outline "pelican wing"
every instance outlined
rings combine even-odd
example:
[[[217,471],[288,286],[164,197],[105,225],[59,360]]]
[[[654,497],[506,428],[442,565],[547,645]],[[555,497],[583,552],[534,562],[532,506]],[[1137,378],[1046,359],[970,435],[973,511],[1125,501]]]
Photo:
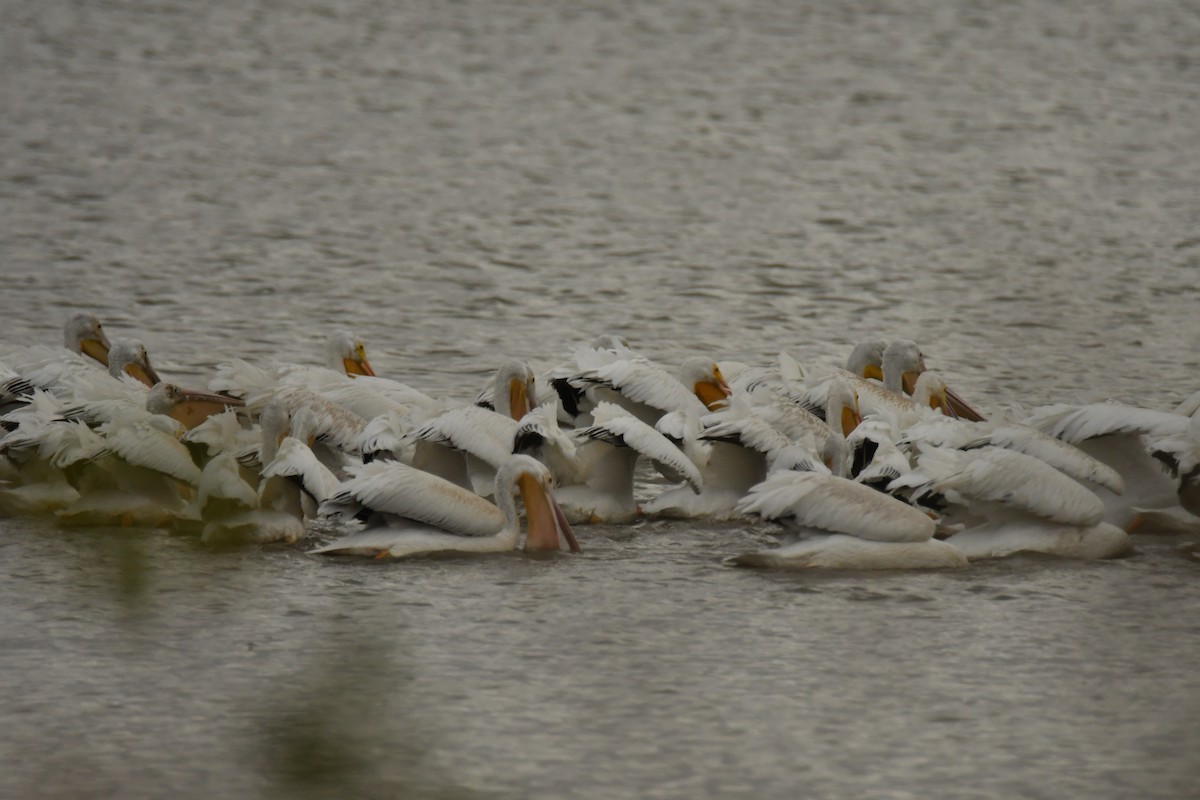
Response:
[[[703,477],[696,465],[674,444],[666,437],[625,410],[613,404],[603,403],[598,405],[594,413],[595,424],[576,435],[631,448],[652,461],[661,469],[680,476],[698,492],[703,486]]]
[[[472,493],[438,477],[398,462],[376,461],[356,468],[352,479],[342,483],[338,489],[321,507],[321,514],[353,513],[365,509],[414,520],[453,533],[463,535],[488,536],[495,534],[504,526],[504,515],[496,506]]]
[[[571,383],[581,386],[603,386],[614,390],[633,402],[644,404],[664,412],[669,412],[691,408],[702,414],[706,409],[690,388],[658,366],[639,360],[618,360],[606,365],[581,372],[572,377]]]
[[[756,414],[748,413],[744,415],[728,414],[716,414],[706,417],[700,433],[700,439],[711,441],[720,441],[734,444],[769,455],[791,444],[790,439]]]
[[[362,452],[366,420],[349,410],[311,391],[298,387],[286,387],[276,392],[275,397],[283,401],[292,416],[304,411],[311,415],[311,433],[315,434],[316,439],[344,453],[358,455]]]
[[[1036,409],[1024,422],[1029,425],[1049,435],[1072,444],[1077,444],[1088,439],[1113,434],[1137,434],[1161,437],[1176,435],[1186,430],[1189,421],[1187,417],[1168,412],[1163,412],[1110,402],[1084,405],[1057,404]]]
[[[148,419],[117,419],[102,426],[100,432],[104,435],[106,447],[114,454],[130,464],[162,473],[193,485],[198,484],[202,473],[193,461],[187,448],[173,435],[163,432]]]
[[[205,466],[198,484],[197,503],[202,509],[210,499],[221,499],[233,501],[246,508],[256,508],[258,504],[255,490],[240,476],[237,462],[232,452],[224,451],[209,461]]]
[[[738,512],[757,514],[767,519],[794,518],[799,526],[884,542],[923,541],[931,538],[935,531],[934,521],[920,511],[862,484],[822,473],[784,471],[775,473],[751,489],[750,494],[738,504]]]
[[[1104,517],[1104,505],[1096,495],[1071,478],[1038,459],[1024,454],[995,447],[987,447],[978,450],[964,451],[935,448],[922,450],[917,458],[917,469],[903,480],[906,485],[945,493],[952,492],[969,501],[999,505],[1053,521],[1076,525],[1095,525]]]
[[[1032,426],[1014,423],[973,422],[948,418],[930,417],[909,427],[903,437],[905,442],[918,446],[947,447],[964,450],[981,448],[989,445],[1025,454],[1039,459],[1076,480],[1090,481],[1119,494],[1124,491],[1124,481],[1115,470],[1069,443],[1054,437]]]
[[[322,463],[305,443],[289,435],[283,439],[273,460],[262,469],[262,478],[280,477],[297,478],[305,491],[320,504],[335,494],[340,489],[340,483],[337,477]]]
[[[998,425],[991,432],[990,443],[996,446],[1028,455],[1037,458],[1076,480],[1089,481],[1104,487],[1117,494],[1122,494],[1125,486],[1124,480],[1116,470],[1065,441],[1050,436],[1033,427],[1014,423]]]
[[[519,425],[517,421],[488,409],[472,406],[453,409],[429,420],[410,435],[413,440],[442,444],[474,456],[495,468],[503,464],[513,452],[514,438]]]

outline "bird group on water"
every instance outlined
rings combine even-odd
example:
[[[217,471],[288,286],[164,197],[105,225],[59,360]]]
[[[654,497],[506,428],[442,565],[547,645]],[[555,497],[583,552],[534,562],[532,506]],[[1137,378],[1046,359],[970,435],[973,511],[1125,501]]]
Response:
[[[727,557],[731,565],[785,568],[914,569],[964,567],[972,560],[1029,552],[1080,558],[1112,558],[1132,551],[1131,533],[1141,530],[1200,531],[1200,391],[1169,412],[1113,403],[1044,406],[1018,419],[985,418],[927,367],[913,341],[868,341],[856,347],[843,368],[803,366],[784,353],[769,367],[691,357],[671,371],[638,354],[621,336],[605,335],[574,348],[559,364],[538,373],[523,361],[510,361],[469,401],[436,397],[374,373],[360,339],[342,331],[326,340],[326,365],[222,363],[202,390],[161,381],[139,341],[108,336],[95,316],[76,313],[66,324],[64,346],[0,344],[0,515],[50,515],[64,526],[165,526],[218,542],[313,542],[312,520],[341,519],[340,536],[308,552],[390,558],[449,552],[580,551],[576,530],[590,524],[625,524],[642,517],[776,522],[780,545]],[[638,501],[648,484],[662,490]]]

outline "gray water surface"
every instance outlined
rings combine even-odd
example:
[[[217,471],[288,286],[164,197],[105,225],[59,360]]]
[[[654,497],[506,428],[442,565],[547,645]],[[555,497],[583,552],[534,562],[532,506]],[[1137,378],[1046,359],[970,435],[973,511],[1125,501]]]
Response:
[[[766,364],[782,349],[801,359],[840,359],[864,336],[913,337],[962,393],[987,411],[1110,397],[1163,409],[1199,388],[1200,15],[1194,3],[675,2],[651,3],[147,2],[0,3],[0,339],[55,342],[69,312],[93,310],[113,334],[140,336],[167,377],[202,384],[221,360],[320,362],[320,342],[338,327],[363,335],[375,370],[430,392],[471,399],[491,369],[514,355],[547,367],[599,332],[616,331],[668,366],[696,352]],[[726,568],[724,557],[771,543],[768,526],[661,522],[581,529],[581,556],[430,559],[392,565],[314,558],[298,547],[216,550],[162,531],[65,530],[31,519],[0,519],[0,797],[742,797],[1185,798],[1200,786],[1200,595],[1197,563],[1179,538],[1140,536],[1136,556],[1092,564],[1020,557],[952,573],[760,573]]]

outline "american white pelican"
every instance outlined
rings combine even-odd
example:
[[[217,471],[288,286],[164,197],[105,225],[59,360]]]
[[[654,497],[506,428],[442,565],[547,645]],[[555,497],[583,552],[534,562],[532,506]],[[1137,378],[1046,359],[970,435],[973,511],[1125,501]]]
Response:
[[[108,353],[108,367],[110,375],[118,378],[123,375],[129,375],[147,386],[153,386],[161,381],[159,376],[151,365],[144,345],[139,340],[128,338],[117,338]]]
[[[102,457],[107,451],[102,437],[82,422],[63,420],[63,404],[49,392],[34,389],[23,404],[3,417],[4,426],[0,431],[0,456],[4,457],[8,473],[0,487],[0,512],[12,514],[33,514],[52,513],[78,500],[79,492],[67,479],[67,470],[75,465]]]
[[[181,433],[212,415],[241,405],[241,401],[205,392],[184,389],[161,381],[148,391],[143,409],[108,405],[97,431],[103,438],[109,457],[95,461],[79,478],[80,500],[58,513],[63,524],[111,525],[164,525],[185,513],[191,492],[185,485],[197,486],[202,474],[188,449],[180,440]]]
[[[1157,411],[1116,403],[1098,403],[1085,405],[1056,404],[1034,410],[1026,420],[1027,424],[1071,444],[1117,471],[1124,481],[1125,491],[1120,496],[1103,486],[1090,486],[1105,504],[1105,520],[1127,530],[1139,529],[1200,530],[1200,519],[1181,508],[1178,494],[1179,484],[1161,461],[1155,459],[1148,450],[1149,443],[1185,436],[1191,423],[1190,418],[1174,413]]]
[[[884,350],[882,360],[882,377],[884,386],[894,391],[915,395],[915,387],[921,373],[926,371],[924,356],[917,345],[910,340],[898,340],[893,342]],[[942,410],[947,415],[972,421],[983,421],[984,417],[947,386],[944,391],[946,404]]]
[[[207,387],[212,391],[243,398],[253,413],[258,413],[271,399],[276,392],[285,387],[299,387],[321,394],[331,390],[349,391],[347,397],[338,400],[339,404],[350,405],[350,399],[366,395],[365,403],[377,405],[380,401],[379,393],[388,394],[384,387],[398,386],[402,392],[410,393],[414,391],[403,385],[377,378],[366,356],[362,341],[351,333],[339,330],[325,341],[325,366],[278,363],[265,370],[238,358],[219,364]],[[375,391],[346,389],[348,385],[355,382],[347,379],[360,378],[377,382],[370,385]],[[396,410],[395,397],[389,397],[384,408],[377,411]],[[350,409],[361,416],[369,416],[360,409]]]
[[[550,466],[556,477],[555,496],[571,523],[623,523],[631,521],[639,514],[634,495],[634,473],[639,456],[644,456],[661,469],[676,474],[697,492],[702,489],[703,479],[699,469],[670,440],[619,406],[609,403],[599,403],[592,411],[593,424],[570,433],[575,441],[574,447],[552,446],[556,436],[556,420],[549,414],[531,414],[522,419],[516,437],[515,449],[537,456]]]
[[[545,381],[555,392],[559,399],[560,420],[564,423],[574,425],[587,423],[588,419],[579,420],[581,416],[589,413],[594,401],[587,396],[587,385],[572,383],[572,379],[580,373],[607,365],[618,360],[632,360],[650,363],[648,359],[632,350],[625,338],[615,334],[602,334],[594,339],[590,345],[576,347],[566,359],[548,372]]]
[[[184,437],[189,443],[204,444],[211,455],[203,469],[193,510],[175,527],[199,531],[204,542],[292,543],[304,535],[304,518],[315,515],[317,506],[335,491],[340,481],[319,461],[308,445],[314,425],[310,411],[301,408],[294,416],[281,400],[273,401],[261,415],[261,426],[246,431],[234,414],[215,414]],[[252,438],[258,470],[248,470],[247,440]]]
[[[412,465],[485,496],[490,494],[495,481],[495,472],[512,454],[519,420],[531,410],[536,396],[533,373],[524,362],[510,361],[501,366],[494,377],[491,409],[473,405],[450,409],[427,420],[410,431],[405,438],[414,445]]]
[[[98,318],[89,313],[76,313],[68,319],[64,327],[64,346],[72,352],[89,356],[107,367],[111,345]]]
[[[93,366],[97,362],[107,368],[108,362],[108,353],[111,345],[99,320],[93,315],[85,313],[78,313],[71,316],[66,322],[63,329],[65,351],[80,356],[90,357]],[[0,359],[15,367],[27,366],[35,362],[48,361],[64,357],[64,350],[43,344],[31,345],[22,345],[0,342]]]
[[[944,512],[949,522],[963,528],[947,540],[971,559],[1006,556],[1015,552],[1033,552],[1072,557],[1100,558],[1120,555],[1130,550],[1130,540],[1121,530],[1103,522],[1104,506],[1090,490],[1037,458],[1005,449],[990,446],[968,451],[934,448],[923,449],[918,453],[916,469],[894,482],[889,490],[911,489],[914,501],[936,495],[951,506]]]
[[[1200,414],[1193,410],[1187,429],[1180,433],[1160,438],[1151,438],[1148,442],[1148,450],[1152,456],[1167,466],[1179,481],[1177,495],[1181,506],[1192,515],[1200,516]]]
[[[376,376],[366,356],[364,344],[360,338],[347,331],[336,331],[327,338],[325,347],[327,359],[326,366],[335,371],[340,371],[349,376]]]
[[[895,499],[853,481],[817,472],[779,471],[758,484],[739,505],[739,512],[786,522],[792,532],[802,538],[776,549],[743,554],[730,559],[737,566],[855,569],[923,569],[967,566],[967,560],[954,548],[934,538],[935,524],[926,514]]]
[[[512,550],[518,546],[521,524],[513,493],[520,491],[527,519],[526,552],[567,550],[579,551],[572,529],[553,498],[553,479],[547,467],[526,454],[511,455],[497,473],[494,494],[498,505],[493,505],[476,494],[423,471],[395,462],[373,462],[362,466],[322,508],[322,513],[370,517],[369,528],[309,552],[324,554],[346,554],[396,558],[435,553],[488,553]]]
[[[902,443],[924,446],[947,447],[954,449],[973,449],[989,445],[1015,451],[1037,458],[1078,481],[1095,483],[1117,494],[1124,492],[1124,481],[1116,470],[1088,455],[1078,448],[1024,424],[998,421],[976,422],[934,416],[914,424],[904,432]]]
[[[785,400],[754,406],[744,396],[736,397],[730,407],[705,417],[696,436],[709,447],[701,463],[703,487],[699,493],[684,487],[669,489],[643,505],[643,511],[648,515],[678,518],[712,517],[720,520],[739,517],[738,504],[751,488],[766,478],[769,465],[784,448],[801,448],[816,462],[845,472],[845,433],[853,429],[860,419],[853,391],[846,382],[834,380],[826,391],[826,416],[835,421],[832,427]]]
[[[641,358],[626,358],[610,353],[604,363],[581,371],[568,379],[570,384],[583,390],[589,404],[580,406],[580,414],[587,413],[597,402],[612,402],[625,408],[645,423],[653,426],[665,414],[674,412],[702,414],[723,406],[731,392],[715,360],[696,357],[687,359],[681,366],[678,378],[661,368]],[[607,351],[592,351],[599,355]]]

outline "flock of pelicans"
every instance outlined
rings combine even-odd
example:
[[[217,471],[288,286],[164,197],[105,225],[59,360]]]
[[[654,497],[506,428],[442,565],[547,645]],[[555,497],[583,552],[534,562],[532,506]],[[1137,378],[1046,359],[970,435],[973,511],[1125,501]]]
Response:
[[[843,368],[805,368],[784,354],[768,369],[693,357],[671,372],[635,352],[622,337],[604,335],[539,376],[522,362],[505,363],[479,395],[467,402],[439,399],[373,373],[360,340],[345,332],[329,337],[326,366],[276,365],[266,370],[237,359],[219,366],[203,392],[160,381],[140,343],[129,338],[110,341],[95,316],[78,313],[65,326],[65,347],[0,345],[0,514],[51,515],[64,525],[169,526],[214,541],[297,542],[315,516],[361,521],[350,533],[310,552],[396,558],[440,552],[579,551],[574,525],[627,523],[639,517],[775,520],[783,545],[729,557],[734,565],[870,569],[962,567],[970,560],[1030,552],[1085,558],[1113,557],[1130,551],[1130,533],[1142,526],[1200,532],[1200,391],[1170,413],[1112,403],[1044,406],[1021,421],[986,420],[945,385],[912,341],[862,343]],[[635,498],[635,470],[648,462],[670,486],[639,506]]]

